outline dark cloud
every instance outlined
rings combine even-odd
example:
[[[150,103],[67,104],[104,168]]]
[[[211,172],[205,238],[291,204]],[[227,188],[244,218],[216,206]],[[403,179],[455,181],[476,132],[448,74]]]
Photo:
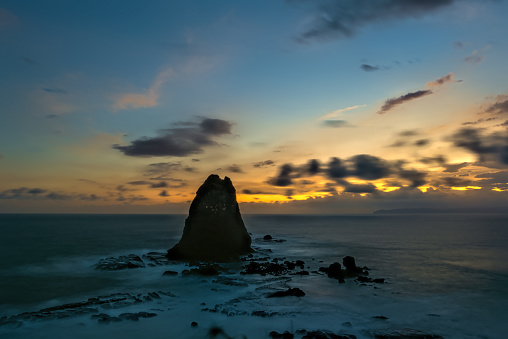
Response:
[[[334,128],[351,127],[351,125],[345,120],[324,120],[323,122],[324,126]]]
[[[367,72],[371,72],[376,71],[382,69],[378,66],[374,66],[366,64],[363,64],[359,67],[361,67],[361,69]]]
[[[198,162],[201,160],[199,159],[194,159],[196,158],[192,159],[192,162]]]
[[[310,28],[301,34],[297,39],[300,43],[307,43],[313,41],[325,41],[343,38],[348,38],[354,36],[362,27],[370,25],[398,19],[413,18],[418,18],[450,5],[455,1],[453,0],[344,0],[340,1],[332,0],[315,1],[305,0],[299,0],[298,3],[309,3],[313,6],[317,3],[319,7]]]
[[[167,197],[171,195],[169,194],[168,194],[167,190],[162,190],[159,194],[159,196],[163,197]]]
[[[159,181],[161,182],[151,184],[150,187],[153,188],[162,188],[167,187],[169,186],[167,182],[165,181]]]
[[[256,195],[260,194],[265,195],[273,195],[278,194],[278,193],[262,191],[247,189],[243,189],[242,192],[243,194],[252,195]]]
[[[79,194],[78,197],[79,200],[86,201],[94,201],[99,200],[102,198],[94,194],[88,194],[90,195],[84,194]]]
[[[117,145],[111,146],[128,156],[144,157],[163,156],[167,156],[184,157],[189,155],[202,153],[204,147],[219,145],[213,138],[226,134],[230,134],[232,124],[226,120],[205,118],[200,123],[186,122],[174,125],[178,127],[160,130],[157,137],[145,137],[132,141],[130,145],[124,146]]]
[[[439,179],[438,184],[443,186],[450,187],[460,187],[469,186],[473,184],[472,180],[453,177],[446,177]]]
[[[284,195],[287,197],[292,197],[290,196],[294,195],[294,190],[290,189],[288,189],[286,190]]]
[[[306,172],[311,175],[314,175],[320,172],[320,165],[319,161],[315,159],[310,159],[312,160],[309,160],[305,168]]]
[[[36,194],[34,195],[45,193],[47,190],[39,188],[33,188],[26,191],[30,194]]]
[[[458,172],[461,169],[469,165],[469,163],[467,162],[462,162],[464,163],[454,164],[449,164],[445,165],[445,170],[443,170],[443,172],[452,173]]]
[[[402,140],[398,140],[396,141],[392,144],[387,147],[402,147],[406,145],[407,143],[407,142]]]
[[[420,91],[413,92],[403,95],[399,97],[386,100],[384,104],[381,108],[377,113],[379,114],[383,114],[389,111],[394,108],[394,107],[404,103],[433,93],[431,90],[418,90]]]
[[[53,192],[46,194],[45,197],[50,200],[59,200],[57,201],[64,200],[70,200],[73,198],[69,195]]]
[[[427,83],[427,86],[432,87],[437,87],[449,82],[453,82],[454,80],[454,74],[452,73],[447,74],[449,75],[444,76],[433,81]]]
[[[425,185],[427,182],[427,178],[426,180],[427,175],[426,173],[412,169],[411,170],[401,169],[400,169],[398,173],[399,177],[403,179],[409,180],[411,183],[410,187],[414,188]]]
[[[483,179],[479,182],[481,183],[496,184],[504,185],[508,184],[508,171],[498,171],[500,172],[488,173],[480,174],[475,176],[475,178]]]
[[[421,159],[419,159],[419,161],[425,164],[429,164],[436,163],[440,165],[445,165],[447,161],[445,157],[442,155],[436,155],[438,156],[430,157],[425,157]]]
[[[353,193],[372,193],[379,192],[376,187],[372,184],[350,184],[348,183],[345,187],[345,188],[344,192]]]
[[[421,133],[417,130],[408,130],[404,131],[401,131],[398,135],[402,137],[409,137],[418,135]]]
[[[267,161],[258,162],[253,164],[253,167],[259,168],[261,167],[272,166],[276,163],[274,161],[270,160],[265,160]]]
[[[488,135],[483,134],[483,129],[463,128],[452,135],[451,140],[456,147],[464,148],[474,153],[478,156],[480,162],[487,161],[492,161],[499,162],[502,164],[508,164],[508,133],[504,132],[504,134],[499,133],[495,133]]]
[[[127,183],[127,184],[132,185],[149,185],[153,184],[149,181],[145,181],[141,180],[142,181],[132,181]]]
[[[69,93],[65,90],[58,88],[42,88],[42,90],[49,93],[58,94],[67,94]]]
[[[344,178],[348,176],[348,171],[346,166],[342,160],[336,157],[332,157],[334,158],[331,158],[328,164],[327,173],[328,176],[333,179],[337,179]]]
[[[497,126],[501,127],[508,126],[508,120],[506,120],[506,121],[502,123],[497,125]],[[0,154],[0,158],[1,160],[1,156]]]
[[[274,178],[269,179],[268,183],[274,186],[279,186],[283,187],[288,186],[292,184],[292,180],[291,175],[294,170],[293,166],[290,164],[285,164],[280,167],[279,174]]]
[[[350,160],[352,161],[354,169],[353,170],[352,175],[361,179],[370,180],[374,180],[386,177],[390,174],[390,168],[388,164],[383,160],[377,157],[364,154],[354,156]]]
[[[188,172],[192,172],[196,171],[196,168],[185,166],[180,163],[182,162],[167,162],[163,163],[157,163],[149,164],[144,172],[144,176],[156,177],[150,179],[155,180],[163,180],[159,177],[165,177],[173,172],[182,170]],[[169,179],[163,179],[166,180],[171,180]]]
[[[507,114],[508,112],[508,98],[507,100],[499,102],[497,102],[489,107],[486,111],[489,113],[500,114]]]
[[[226,170],[234,173],[244,173],[240,166],[236,164],[233,164],[233,165],[226,167]]]
[[[428,139],[419,139],[421,140],[416,140],[414,143],[414,145],[420,147],[428,145],[430,142],[430,140]]]

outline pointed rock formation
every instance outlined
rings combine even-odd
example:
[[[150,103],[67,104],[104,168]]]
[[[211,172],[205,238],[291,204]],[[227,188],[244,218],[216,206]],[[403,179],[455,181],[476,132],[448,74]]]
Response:
[[[244,225],[236,198],[236,191],[230,179],[226,177],[222,180],[218,175],[212,174],[205,181],[198,190],[189,210],[189,215],[186,220],[182,237],[179,243],[169,250],[166,256],[171,260],[227,260],[252,252],[251,246],[251,239]]]

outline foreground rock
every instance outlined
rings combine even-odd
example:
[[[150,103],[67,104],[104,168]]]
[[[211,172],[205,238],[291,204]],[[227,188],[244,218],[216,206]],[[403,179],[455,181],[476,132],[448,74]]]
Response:
[[[99,262],[94,265],[95,269],[100,270],[104,270],[111,271],[127,269],[140,268],[145,267],[143,260],[139,256],[132,254],[129,255],[116,257],[110,257],[103,259],[99,260]]]
[[[185,222],[183,234],[179,243],[169,250],[166,256],[171,260],[195,260],[214,261],[229,260],[251,252],[251,239],[244,225],[236,198],[236,191],[230,179],[226,176],[223,180],[217,175],[210,175],[198,190],[189,210],[189,215]]]
[[[443,339],[443,337],[439,335],[432,334],[408,328],[404,328],[402,329],[384,329],[365,331],[371,336],[378,339],[400,339],[404,338],[419,339]]]
[[[170,297],[175,297],[169,292],[160,291],[156,292],[150,292],[146,294],[139,294],[135,295],[127,293],[119,293],[91,298],[85,301],[65,304],[51,307],[32,312],[26,312],[8,317],[0,317],[0,326],[7,326],[18,327],[22,326],[24,321],[52,320],[84,315],[87,314],[92,314],[92,319],[96,319],[100,323],[107,323],[121,321],[122,319],[135,320],[134,318],[149,318],[157,314],[148,312],[128,313],[124,313],[120,318],[111,316],[105,313],[100,313],[99,309],[104,310],[118,309],[146,302],[152,301],[155,299],[161,299],[161,296]]]

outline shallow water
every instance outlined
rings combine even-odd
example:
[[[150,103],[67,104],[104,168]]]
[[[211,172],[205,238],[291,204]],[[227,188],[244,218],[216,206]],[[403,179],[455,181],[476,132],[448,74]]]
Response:
[[[143,268],[112,272],[95,271],[91,266],[101,258],[133,253],[141,255],[150,251],[165,251],[180,239],[185,215],[0,215],[0,274],[2,278],[0,293],[0,316],[7,316],[117,292],[144,293],[155,291],[169,291],[177,296],[108,311],[112,315],[132,311],[151,311],[159,314],[153,318],[100,325],[88,315],[55,320],[27,321],[20,327],[0,326],[0,336],[16,338],[98,337],[103,338],[121,336],[135,338],[148,335],[152,338],[173,337],[203,338],[211,326],[221,326],[232,337],[267,338],[270,331],[293,331],[300,328],[343,331],[365,338],[365,329],[388,328],[411,328],[439,334],[447,338],[504,338],[504,321],[508,314],[505,306],[508,299],[508,217],[504,215],[439,215],[307,216],[244,216],[245,224],[253,239],[253,245],[261,251],[271,249],[271,258],[303,259],[311,271],[341,260],[346,255],[354,256],[358,266],[369,266],[372,278],[386,278],[386,284],[362,286],[349,279],[344,285],[323,275],[279,277],[240,276],[241,264],[228,264],[229,273],[223,275],[241,281],[245,286],[234,286],[215,283],[214,279],[191,276],[161,276],[165,270],[181,271],[187,268],[184,264]],[[296,286],[305,291],[306,297],[265,298],[267,292]],[[261,239],[265,233],[287,241],[280,243],[265,243]],[[279,312],[274,317],[263,317],[248,315],[254,311]],[[201,311],[216,305],[225,313]],[[189,326],[192,320],[200,323],[196,329]],[[351,322],[352,328],[341,327],[343,322]],[[371,318],[378,315],[386,316],[386,320]]]

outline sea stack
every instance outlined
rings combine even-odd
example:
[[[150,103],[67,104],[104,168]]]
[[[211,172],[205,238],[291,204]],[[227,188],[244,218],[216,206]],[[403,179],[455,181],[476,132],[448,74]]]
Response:
[[[205,181],[198,190],[189,210],[189,215],[186,219],[182,237],[178,244],[169,250],[166,256],[171,260],[194,260],[213,261],[230,260],[251,252],[251,238],[246,229],[240,213],[239,206],[236,200],[236,191],[231,180],[227,177],[221,179],[218,175],[212,174]]]

